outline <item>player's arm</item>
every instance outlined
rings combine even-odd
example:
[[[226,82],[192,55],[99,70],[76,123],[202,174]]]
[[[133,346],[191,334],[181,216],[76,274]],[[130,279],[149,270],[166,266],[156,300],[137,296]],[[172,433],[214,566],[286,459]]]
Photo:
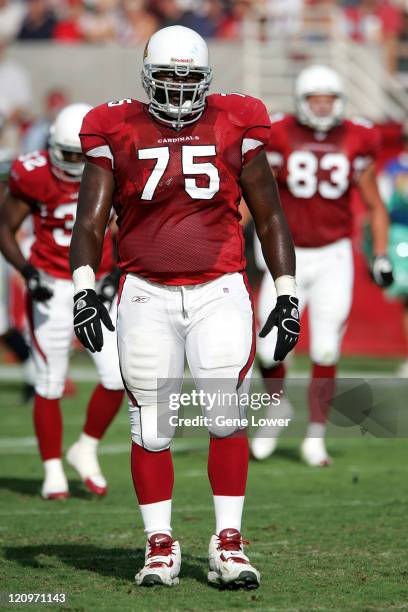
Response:
[[[373,247],[374,259],[372,265],[372,275],[375,282],[382,287],[386,287],[392,284],[393,280],[392,267],[387,255],[388,240],[389,218],[388,212],[379,193],[375,172],[375,166],[373,162],[364,171],[359,178],[358,183],[358,187],[362,198],[368,209],[373,241]]]
[[[112,242],[112,246],[114,265],[110,272],[104,276],[100,283],[97,294],[104,304],[110,309],[117,293],[118,293],[121,273],[117,265],[118,257],[118,249],[116,236],[117,232],[116,216],[115,218],[111,219],[108,225],[109,237]]]
[[[276,181],[271,171],[265,153],[261,152],[248,162],[242,170],[240,180],[246,204],[254,220],[256,230],[262,249],[266,264],[275,282],[277,293],[277,303],[260,334],[262,338],[270,332],[275,324],[278,328],[278,338],[275,353],[275,360],[283,360],[289,351],[294,347],[298,340],[300,328],[299,324],[298,303],[296,296],[295,271],[296,265],[294,246],[286,219],[281,206]]]
[[[32,212],[31,206],[26,202],[21,199],[17,198],[7,191],[0,205],[0,250],[9,263],[22,274],[26,282],[27,288],[34,300],[41,301],[45,301],[52,297],[53,293],[43,282],[39,271],[31,264],[27,261],[22,252],[16,238],[17,232],[23,222]]]
[[[76,335],[84,346],[93,352],[101,350],[103,345],[103,336],[101,322],[110,330],[114,330],[109,314],[95,292],[95,275],[101,259],[104,239],[106,228],[109,221],[114,185],[114,181],[112,173],[97,165],[87,162],[82,177],[79,195],[76,220],[73,230],[70,252],[70,262],[75,291],[74,302],[74,327]]]

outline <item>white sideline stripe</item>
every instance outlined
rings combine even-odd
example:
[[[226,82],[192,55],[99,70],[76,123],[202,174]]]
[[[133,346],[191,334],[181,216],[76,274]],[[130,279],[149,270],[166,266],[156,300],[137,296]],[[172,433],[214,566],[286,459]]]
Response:
[[[42,508],[25,508],[20,510],[17,508],[10,510],[4,510],[0,509],[0,516],[23,515],[59,515],[72,514],[73,508],[61,509],[54,506],[52,509]],[[388,501],[379,502],[364,500],[355,500],[339,503],[334,501],[331,503],[322,503],[320,499],[316,499],[315,503],[302,502],[303,507],[314,508],[349,507],[357,505],[361,506],[378,507],[388,505]],[[137,508],[110,507],[101,508],[99,504],[96,510],[94,505],[90,506],[84,505],[80,509],[81,514],[86,515],[111,515],[116,514],[138,516]],[[172,513],[190,513],[212,512],[214,508],[212,504],[197,506],[176,506],[172,508]],[[245,504],[245,510],[247,513],[253,511],[269,511],[275,509],[284,509],[284,504],[269,503],[271,504],[253,505]],[[41,501],[39,495],[38,493],[38,501]],[[269,544],[273,547],[275,542]],[[264,542],[262,546],[268,546]]]
[[[0,437],[0,455],[38,455],[36,438],[33,436],[31,437]],[[126,442],[113,444],[102,444],[98,451],[98,455],[108,455],[127,454],[130,452],[131,444],[130,439]],[[177,442],[173,445],[172,452],[175,454],[185,452],[201,450],[208,447],[208,441],[205,439],[201,445],[192,445],[189,443]]]
[[[375,379],[379,378],[388,379],[394,379],[398,380],[395,373],[382,371],[349,371],[340,369],[338,376],[344,378],[358,378]],[[68,376],[77,382],[95,382],[99,380],[96,370],[89,368],[74,367],[69,372]],[[0,381],[22,381],[22,369],[18,366],[10,366],[2,365],[0,368]],[[309,373],[292,371],[288,373],[288,379],[309,379]],[[185,372],[185,379],[191,379],[190,372]],[[253,378],[260,378],[259,376]]]

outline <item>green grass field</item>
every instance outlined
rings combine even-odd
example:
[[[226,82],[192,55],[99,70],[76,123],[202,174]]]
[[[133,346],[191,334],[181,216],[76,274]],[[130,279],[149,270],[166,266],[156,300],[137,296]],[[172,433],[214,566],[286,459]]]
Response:
[[[264,463],[251,463],[243,532],[250,541],[248,553],[262,573],[261,589],[250,592],[221,592],[206,585],[206,552],[213,525],[212,503],[206,473],[206,439],[177,439],[174,457],[176,479],[174,499],[174,534],[181,542],[183,561],[180,585],[171,589],[140,589],[133,584],[133,575],[143,562],[144,539],[130,476],[127,414],[125,406],[102,443],[101,463],[109,482],[109,495],[103,500],[92,499],[70,469],[71,498],[64,502],[44,502],[39,497],[42,469],[33,437],[30,408],[18,406],[18,385],[0,382],[1,414],[0,453],[0,536],[2,547],[0,567],[0,592],[65,592],[68,602],[57,607],[71,611],[217,610],[379,610],[408,609],[407,490],[407,445],[405,439],[375,439],[371,436],[337,437],[328,444],[335,463],[330,469],[316,470],[300,465],[297,454],[300,438],[284,437],[278,454]],[[74,440],[81,428],[85,406],[93,384],[81,382],[77,397],[63,401],[65,424],[64,448]],[[307,411],[305,407],[298,410],[298,421],[305,421]]]

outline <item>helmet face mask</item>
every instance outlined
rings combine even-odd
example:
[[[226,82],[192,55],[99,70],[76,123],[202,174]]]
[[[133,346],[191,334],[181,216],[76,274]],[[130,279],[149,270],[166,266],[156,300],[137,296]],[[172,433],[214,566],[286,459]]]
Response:
[[[295,89],[295,98],[296,114],[300,123],[320,132],[327,132],[341,122],[343,118],[345,109],[345,98],[341,81],[336,72],[325,66],[311,66],[300,73],[296,82]],[[329,104],[329,98],[333,98],[331,104]],[[313,98],[315,98],[317,103],[315,105]]]
[[[85,164],[79,137],[79,133],[84,116],[92,107],[85,104],[72,104],[61,110],[50,129],[49,146],[49,154],[53,172],[60,179],[67,181],[79,182],[81,178]]]
[[[205,42],[196,32],[181,26],[173,26],[159,31],[151,38],[146,47],[142,75],[142,82],[149,99],[149,111],[158,120],[176,129],[192,124],[200,118],[205,108],[205,99],[209,89],[212,78],[212,70],[208,64],[208,50]]]

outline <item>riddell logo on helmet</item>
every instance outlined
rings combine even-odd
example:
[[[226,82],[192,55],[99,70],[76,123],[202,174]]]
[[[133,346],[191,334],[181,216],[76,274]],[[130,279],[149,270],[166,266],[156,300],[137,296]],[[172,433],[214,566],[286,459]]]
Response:
[[[171,58],[171,61],[177,63],[183,63],[188,64],[186,63],[191,63],[193,62],[193,58],[187,59],[175,58]]]

